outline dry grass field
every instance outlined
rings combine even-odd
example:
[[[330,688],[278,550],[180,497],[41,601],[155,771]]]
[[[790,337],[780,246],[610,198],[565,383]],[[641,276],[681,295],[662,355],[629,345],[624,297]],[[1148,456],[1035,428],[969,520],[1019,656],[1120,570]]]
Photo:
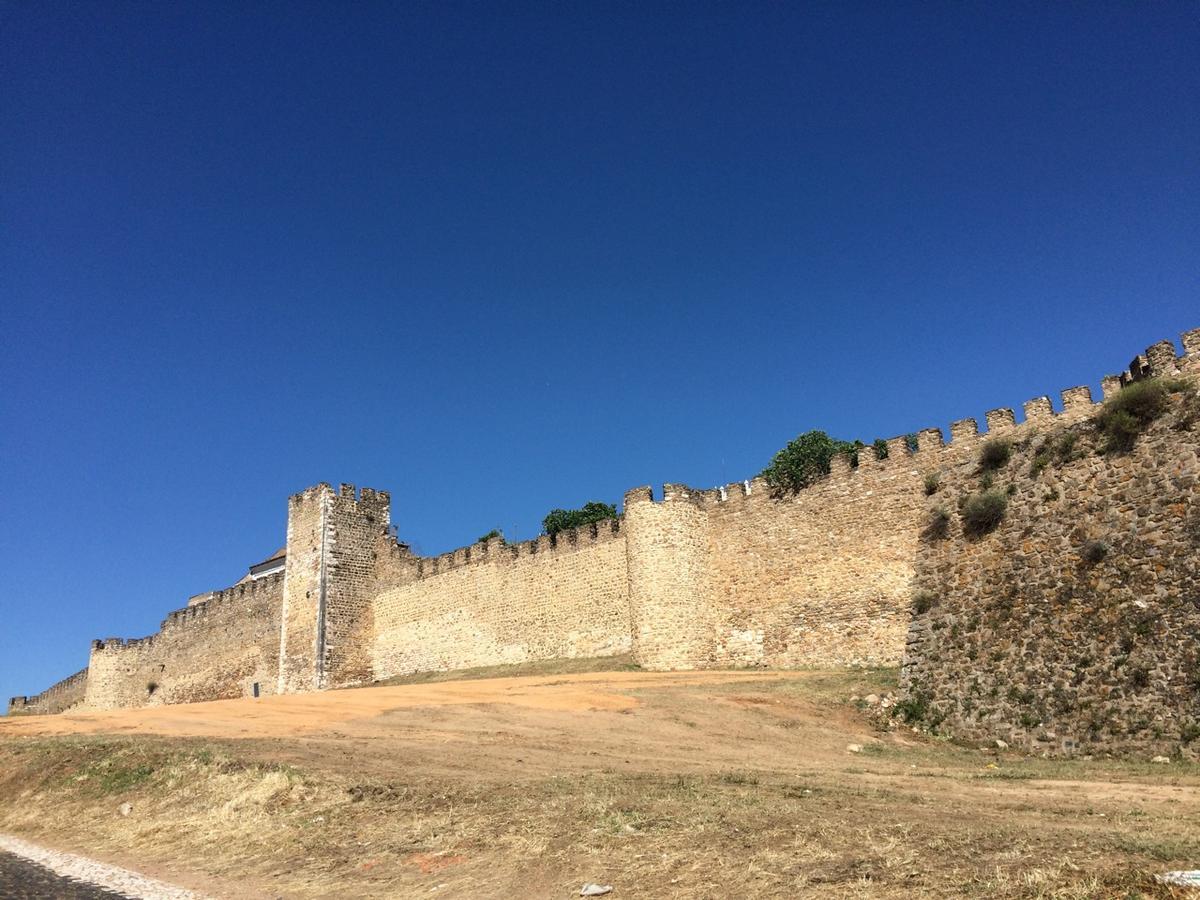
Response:
[[[893,671],[645,673],[618,662],[599,672],[594,664],[543,664],[503,678],[484,670],[349,691],[84,715],[0,720],[0,831],[114,862],[221,897],[465,897],[564,898],[577,895],[585,881],[612,885],[615,898],[840,897],[1185,897],[1188,892],[1156,885],[1153,873],[1200,866],[1200,766],[1182,761],[1046,760],[962,747],[902,730],[881,733],[849,698],[893,687]]]

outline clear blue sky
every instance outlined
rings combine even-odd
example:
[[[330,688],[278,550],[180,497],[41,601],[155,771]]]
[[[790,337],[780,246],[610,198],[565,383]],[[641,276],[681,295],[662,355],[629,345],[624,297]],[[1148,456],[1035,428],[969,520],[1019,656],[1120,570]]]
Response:
[[[754,475],[789,438],[811,427],[869,440],[948,422],[1101,377],[1150,343],[1200,323],[1200,16],[1194,3],[600,4],[13,3],[0,1],[0,517],[0,694],[33,693],[84,665],[92,637],[146,635],[191,593],[227,585],[283,542],[287,495],[324,479],[390,489],[401,535],[427,554],[463,545],[494,526],[528,539],[550,507],[619,500],[627,487],[675,480],[705,487]]]

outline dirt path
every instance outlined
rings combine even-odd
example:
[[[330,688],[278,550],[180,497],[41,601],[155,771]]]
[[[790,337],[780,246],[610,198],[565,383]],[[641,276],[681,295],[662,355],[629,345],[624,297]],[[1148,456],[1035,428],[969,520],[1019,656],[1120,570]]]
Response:
[[[1047,760],[962,748],[901,729],[881,733],[848,698],[890,689],[894,672],[596,672],[388,686],[330,693],[0,721],[0,829],[129,866],[219,897],[576,897],[584,880],[615,884],[617,897],[1045,896],[1049,897],[1174,896],[1153,882],[1152,873],[1200,866],[1200,768],[1187,762]]]
[[[639,705],[631,691],[650,688],[773,681],[804,678],[806,673],[782,673],[705,671],[668,673],[612,672],[516,677],[364,688],[310,694],[262,697],[133,709],[0,719],[0,738],[13,735],[125,734],[228,738],[273,738],[315,733],[346,722],[368,719],[399,710],[427,709],[476,704],[501,704],[534,710],[564,712],[624,711]]]

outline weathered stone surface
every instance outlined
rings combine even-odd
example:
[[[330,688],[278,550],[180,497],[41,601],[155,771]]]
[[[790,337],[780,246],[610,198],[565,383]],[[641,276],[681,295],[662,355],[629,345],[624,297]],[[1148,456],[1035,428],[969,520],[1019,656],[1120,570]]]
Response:
[[[1109,452],[1091,417],[1015,433],[1011,460],[991,477],[1008,501],[1004,519],[992,533],[972,537],[964,534],[961,515],[953,515],[946,538],[922,542],[916,563],[914,589],[933,599],[927,610],[914,616],[902,678],[910,696],[927,702],[926,721],[959,737],[984,742],[1003,741],[1040,752],[1161,751],[1192,745],[1200,736],[1200,474],[1196,453],[1200,442],[1200,379],[1188,378],[1186,389],[1171,395],[1170,408],[1143,432],[1129,453]],[[941,489],[929,502],[955,512],[967,496],[981,492],[983,476],[974,458],[967,457],[939,469]],[[1168,369],[1158,348],[1159,366]]]

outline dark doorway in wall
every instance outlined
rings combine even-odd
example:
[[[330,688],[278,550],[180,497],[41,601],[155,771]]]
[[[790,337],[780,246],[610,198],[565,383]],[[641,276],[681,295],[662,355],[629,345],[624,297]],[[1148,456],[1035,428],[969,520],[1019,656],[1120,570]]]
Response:
[[[252,684],[252,696],[257,699],[260,695],[260,683],[256,682]]]

